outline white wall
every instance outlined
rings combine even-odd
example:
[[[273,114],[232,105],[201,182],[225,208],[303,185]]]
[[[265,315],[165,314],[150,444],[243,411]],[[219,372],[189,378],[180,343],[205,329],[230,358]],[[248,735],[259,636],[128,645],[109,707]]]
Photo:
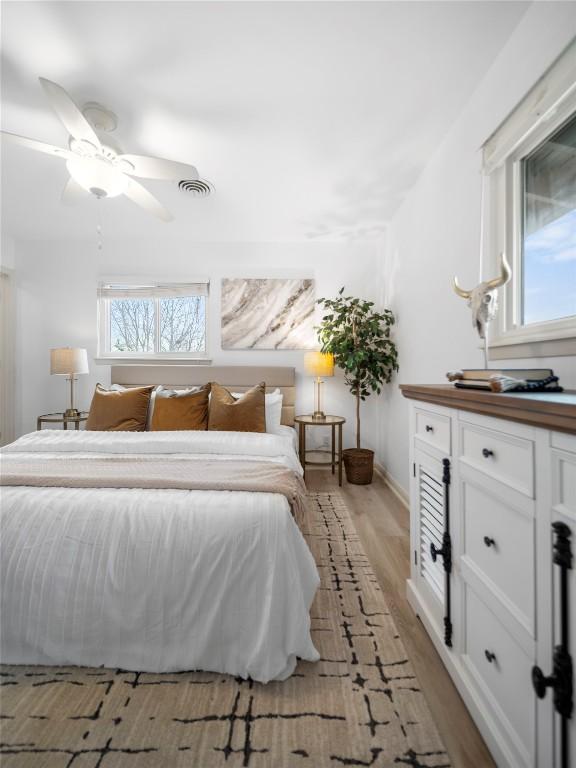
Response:
[[[576,32],[576,6],[572,3],[534,3],[522,19],[449,133],[433,155],[418,181],[391,222],[385,272],[387,301],[397,316],[397,338],[400,354],[399,383],[444,383],[446,371],[466,367],[482,367],[483,361],[466,303],[452,292],[451,279],[456,273],[464,286],[477,284],[479,271],[480,147],[567,45]],[[391,476],[404,488],[408,488],[408,404],[397,388],[389,388],[383,416],[383,460]],[[576,388],[576,359],[565,357],[537,361],[537,366],[553,367],[566,387]],[[536,361],[497,361],[497,366],[519,367]]]
[[[14,294],[15,242],[13,238],[2,232],[0,247],[0,394],[0,446],[10,442],[14,439],[15,426],[14,411],[15,374],[14,365],[15,305]]]
[[[3,232],[2,233],[0,243],[0,269],[7,270],[13,270],[15,267],[15,239]]]
[[[383,245],[374,242],[361,244],[313,243],[195,244],[166,240],[104,241],[103,251],[98,253],[95,238],[90,241],[17,241],[17,371],[18,391],[16,427],[18,435],[34,429],[37,414],[64,409],[68,385],[59,377],[49,375],[49,348],[61,346],[87,347],[91,361],[89,375],[78,377],[78,407],[88,408],[95,383],[110,383],[110,368],[93,362],[97,347],[96,326],[96,290],[99,279],[113,277],[142,277],[173,281],[202,277],[210,278],[209,336],[210,354],[214,364],[239,365],[294,365],[298,371],[297,412],[309,412],[313,403],[313,382],[302,375],[303,351],[223,351],[220,346],[220,278],[228,277],[314,277],[318,296],[334,296],[343,284],[348,291],[376,301],[379,296]],[[325,383],[325,411],[346,416],[345,444],[352,445],[353,399],[344,386],[341,374]],[[378,402],[373,396],[363,408],[364,447],[376,448],[378,439]]]

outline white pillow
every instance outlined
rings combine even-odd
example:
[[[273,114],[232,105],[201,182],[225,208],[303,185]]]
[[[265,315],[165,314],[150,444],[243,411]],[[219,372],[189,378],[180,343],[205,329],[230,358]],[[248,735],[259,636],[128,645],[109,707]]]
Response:
[[[281,434],[281,419],[282,411],[283,395],[278,388],[272,392],[265,395],[265,410],[266,432],[274,434]],[[239,399],[244,393],[239,393],[231,392],[232,396]]]
[[[280,433],[283,399],[283,395],[278,388],[271,393],[265,395],[265,406],[266,428],[267,432],[276,434]]]

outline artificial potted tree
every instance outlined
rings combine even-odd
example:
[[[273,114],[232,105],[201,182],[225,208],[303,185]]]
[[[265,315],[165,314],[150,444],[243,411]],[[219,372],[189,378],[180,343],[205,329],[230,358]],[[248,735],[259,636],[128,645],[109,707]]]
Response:
[[[374,393],[381,394],[382,384],[390,382],[393,373],[398,370],[396,346],[390,337],[390,330],[394,322],[393,313],[387,309],[378,312],[374,310],[374,302],[343,295],[344,286],[335,299],[322,298],[317,301],[327,312],[317,330],[322,352],[333,354],[335,365],[343,370],[346,384],[356,399],[356,447],[343,450],[343,459],[348,482],[356,484],[370,484],[373,474],[374,451],[361,448],[360,403]]]

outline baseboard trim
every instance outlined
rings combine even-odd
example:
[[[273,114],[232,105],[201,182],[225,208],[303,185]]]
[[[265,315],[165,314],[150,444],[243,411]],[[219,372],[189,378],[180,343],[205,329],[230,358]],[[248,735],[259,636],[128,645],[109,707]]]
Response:
[[[383,466],[376,462],[374,463],[374,469],[397,497],[407,510],[409,510],[409,498],[407,493],[403,487],[391,476]]]

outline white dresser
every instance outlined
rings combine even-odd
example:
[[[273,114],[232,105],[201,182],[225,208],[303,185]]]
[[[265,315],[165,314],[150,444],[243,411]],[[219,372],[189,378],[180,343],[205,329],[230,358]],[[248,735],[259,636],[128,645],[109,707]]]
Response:
[[[541,398],[456,390],[450,386],[426,387],[402,386],[404,395],[410,399],[412,576],[408,583],[408,599],[427,629],[499,767],[576,768],[576,711],[570,715],[573,677],[570,661],[576,658],[576,395]]]

